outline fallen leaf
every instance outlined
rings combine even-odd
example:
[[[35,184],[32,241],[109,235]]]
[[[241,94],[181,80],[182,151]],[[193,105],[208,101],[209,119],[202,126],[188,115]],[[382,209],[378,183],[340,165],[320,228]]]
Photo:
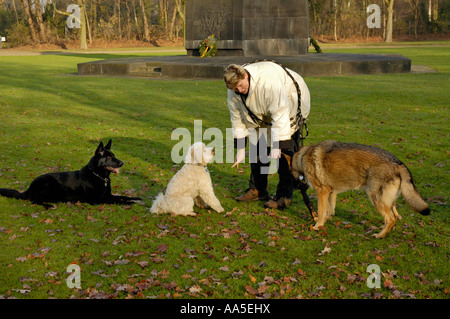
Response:
[[[296,265],[301,263],[301,259],[300,261],[297,257],[291,265]]]
[[[158,246],[158,251],[162,253],[163,252],[165,252],[168,248],[169,247],[165,244],[161,244],[163,245]]]
[[[252,286],[247,285],[246,287],[245,285],[245,290],[251,294],[254,295],[258,294],[258,291],[251,287]]]
[[[198,293],[202,291],[202,288],[200,286],[196,285],[195,285],[189,288],[189,290],[190,293]]]
[[[149,263],[147,262],[149,261],[140,261],[135,263],[137,263],[137,264],[143,268],[147,267]]]

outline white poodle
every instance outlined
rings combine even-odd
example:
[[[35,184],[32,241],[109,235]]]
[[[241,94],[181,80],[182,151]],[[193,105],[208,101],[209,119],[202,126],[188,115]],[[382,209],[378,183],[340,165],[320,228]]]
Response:
[[[195,216],[193,209],[194,203],[201,208],[205,208],[204,203],[219,213],[224,211],[219,201],[215,196],[210,175],[206,167],[209,162],[213,159],[214,153],[212,148],[207,148],[203,142],[197,142],[190,146],[184,160],[185,164],[173,177],[170,181],[166,189],[165,194],[159,193],[150,209],[151,213],[171,213],[177,215],[184,215]]]

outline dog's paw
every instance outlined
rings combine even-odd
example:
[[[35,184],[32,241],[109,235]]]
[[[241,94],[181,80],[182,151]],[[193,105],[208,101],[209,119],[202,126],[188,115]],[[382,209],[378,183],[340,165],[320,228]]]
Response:
[[[224,208],[220,206],[221,207],[218,207],[214,210],[219,213],[220,213],[224,212]]]
[[[372,235],[372,237],[379,239],[383,239],[386,235],[387,234],[382,234],[382,232],[375,234]]]
[[[316,223],[316,224],[317,225],[313,226],[313,230],[319,231],[318,230],[324,229],[326,228],[322,225],[320,225]]]
[[[198,215],[194,212],[185,212],[187,213],[182,213],[174,214],[176,217],[176,215],[187,216],[194,216]]]

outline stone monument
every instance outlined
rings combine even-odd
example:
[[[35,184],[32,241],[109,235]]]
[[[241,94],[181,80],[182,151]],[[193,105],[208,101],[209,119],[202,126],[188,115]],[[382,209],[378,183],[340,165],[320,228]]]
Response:
[[[318,54],[307,53],[309,45],[309,13],[307,0],[187,0],[185,10],[186,23],[185,32],[185,47],[188,55],[111,59],[82,63],[78,64],[78,75],[128,76],[153,78],[157,77],[181,79],[186,78],[223,79],[223,69],[231,63],[242,64],[263,58],[273,59],[303,76],[339,76],[353,74],[373,74],[411,72],[411,60],[405,57],[394,55],[325,53]],[[199,58],[199,50],[201,42],[214,33],[218,48],[215,58]]]
[[[231,55],[238,56],[294,56],[306,54],[309,46],[309,13],[307,0],[188,0],[185,5],[186,26],[185,39],[185,48],[190,56],[199,56],[199,48],[202,41],[210,35],[214,34],[218,46],[217,56]]]

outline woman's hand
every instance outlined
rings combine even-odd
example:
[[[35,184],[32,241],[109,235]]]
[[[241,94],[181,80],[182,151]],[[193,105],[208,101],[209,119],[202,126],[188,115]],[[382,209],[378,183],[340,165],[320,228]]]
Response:
[[[235,168],[239,168],[239,163],[240,163],[244,162],[245,158],[245,148],[240,148],[242,149],[238,149],[235,159],[235,161],[232,167],[232,168],[237,167]]]
[[[273,148],[271,151],[270,156],[272,159],[276,159],[281,158],[281,149],[277,149]]]

